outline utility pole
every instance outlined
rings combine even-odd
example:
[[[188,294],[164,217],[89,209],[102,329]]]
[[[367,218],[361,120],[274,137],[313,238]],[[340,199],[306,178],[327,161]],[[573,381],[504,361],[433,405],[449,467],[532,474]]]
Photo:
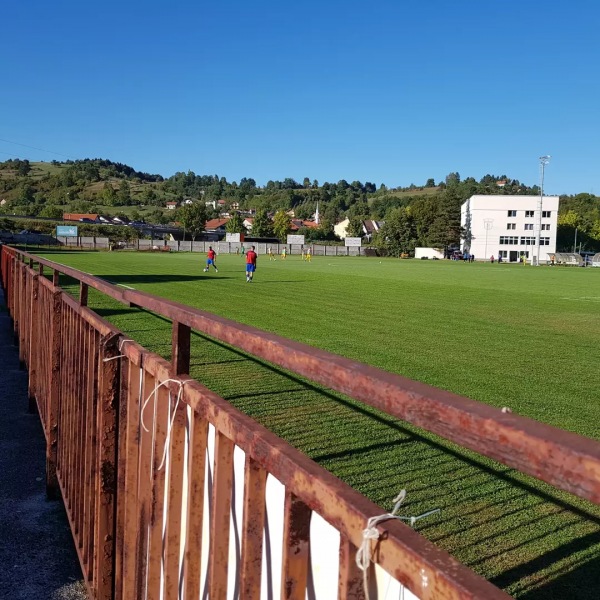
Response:
[[[543,198],[544,175],[545,167],[549,162],[551,157],[550,155],[544,155],[539,158],[541,175],[540,196],[538,206],[538,224],[536,246],[537,244],[537,254],[536,263],[538,267],[540,264],[540,244],[541,230],[542,220]]]

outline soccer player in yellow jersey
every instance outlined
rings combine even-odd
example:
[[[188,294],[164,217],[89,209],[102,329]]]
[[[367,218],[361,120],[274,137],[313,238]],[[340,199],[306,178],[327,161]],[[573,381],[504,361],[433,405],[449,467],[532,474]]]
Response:
[[[307,262],[311,262],[311,251],[309,246],[306,250],[305,254],[305,258]]]

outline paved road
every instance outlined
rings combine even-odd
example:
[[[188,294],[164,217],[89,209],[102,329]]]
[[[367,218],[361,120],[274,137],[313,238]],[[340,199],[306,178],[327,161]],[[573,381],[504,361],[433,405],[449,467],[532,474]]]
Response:
[[[85,600],[86,596],[81,579],[81,573],[67,519],[60,501],[47,502],[45,495],[45,442],[38,415],[27,414],[27,373],[19,370],[17,348],[12,344],[13,336],[5,306],[3,293],[0,287],[0,600]]]

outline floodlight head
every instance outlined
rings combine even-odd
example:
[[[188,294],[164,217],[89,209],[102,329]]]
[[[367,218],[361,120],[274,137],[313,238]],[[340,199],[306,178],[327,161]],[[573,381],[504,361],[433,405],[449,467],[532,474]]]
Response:
[[[550,155],[546,155],[539,157],[539,159],[543,164],[547,164],[549,161],[551,157]]]

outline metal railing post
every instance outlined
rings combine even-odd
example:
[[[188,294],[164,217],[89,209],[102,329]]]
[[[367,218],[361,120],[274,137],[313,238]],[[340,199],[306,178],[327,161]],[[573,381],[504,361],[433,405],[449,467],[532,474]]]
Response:
[[[95,541],[93,561],[94,580],[97,600],[112,600],[114,587],[115,529],[116,492],[117,488],[117,465],[119,393],[120,374],[119,373],[119,360],[108,360],[118,355],[118,335],[113,335],[101,344],[99,359],[97,416],[98,448],[96,475],[97,479],[96,486],[97,501],[95,519]]]
[[[40,306],[39,305],[39,275],[35,274],[32,280],[31,301],[30,334],[28,342],[29,348],[29,372],[28,395],[28,406],[30,414],[36,411],[37,380],[38,362],[37,358],[38,354],[38,338]]]
[[[176,321],[173,321],[172,330],[172,363],[175,374],[185,374],[189,373],[190,365],[190,348],[191,328]]]
[[[61,389],[61,339],[62,317],[62,291],[53,291],[52,296],[50,349],[51,363],[49,390],[46,413],[47,417],[46,427],[47,433],[46,466],[46,494],[49,499],[55,499],[59,494],[59,488],[57,476],[58,432],[59,405]]]

